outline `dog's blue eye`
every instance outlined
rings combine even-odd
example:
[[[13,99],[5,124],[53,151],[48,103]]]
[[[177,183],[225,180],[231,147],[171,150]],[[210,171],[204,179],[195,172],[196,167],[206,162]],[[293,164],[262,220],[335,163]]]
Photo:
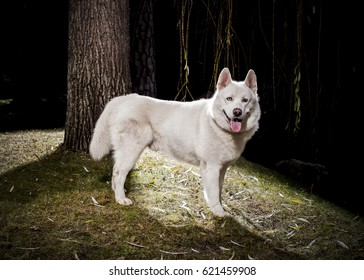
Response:
[[[232,101],[234,99],[231,97],[227,97],[226,100],[228,101]]]

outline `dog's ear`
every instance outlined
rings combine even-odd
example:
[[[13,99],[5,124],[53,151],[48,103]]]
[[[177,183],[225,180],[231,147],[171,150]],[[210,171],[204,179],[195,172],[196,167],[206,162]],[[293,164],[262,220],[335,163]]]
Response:
[[[220,90],[224,88],[228,85],[229,85],[231,81],[232,81],[231,76],[229,69],[225,67],[220,73],[219,76],[217,84],[217,89]]]
[[[257,85],[257,78],[254,71],[251,68],[248,72],[244,82],[254,93],[257,93],[258,88]]]

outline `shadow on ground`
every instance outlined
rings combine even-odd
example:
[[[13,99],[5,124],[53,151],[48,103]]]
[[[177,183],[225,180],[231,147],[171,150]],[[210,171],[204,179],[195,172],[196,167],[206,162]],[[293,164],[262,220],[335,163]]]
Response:
[[[0,175],[0,259],[185,259],[305,259],[309,258],[318,259],[326,258],[363,259],[363,238],[359,238],[354,248],[345,248],[346,242],[332,255],[327,252],[327,247],[315,251],[315,255],[308,255],[297,252],[273,236],[265,236],[258,230],[247,228],[239,222],[244,217],[218,219],[209,214],[197,216],[179,207],[170,210],[170,215],[159,214],[153,215],[152,206],[143,203],[142,196],[156,194],[162,192],[150,183],[144,183],[142,175],[129,178],[129,184],[133,184],[130,193],[131,198],[139,203],[125,208],[115,203],[109,180],[111,175],[112,162],[111,158],[98,162],[93,162],[87,154],[70,152],[59,150],[34,162],[17,168]],[[170,199],[170,205],[177,205],[181,203],[178,199],[168,196],[163,199]],[[165,180],[164,173],[160,171],[161,180]],[[357,226],[363,229],[363,222],[358,222]],[[209,210],[203,209],[205,214]]]

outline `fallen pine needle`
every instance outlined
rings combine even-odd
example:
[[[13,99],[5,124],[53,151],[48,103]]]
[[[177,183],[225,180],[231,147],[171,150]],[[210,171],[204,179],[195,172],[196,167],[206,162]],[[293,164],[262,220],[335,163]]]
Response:
[[[307,219],[303,218],[300,218],[300,217],[296,219],[306,223],[310,224],[310,223]]]
[[[188,253],[186,252],[173,252],[161,250],[158,250],[162,253],[163,253],[171,255],[183,255]]]
[[[313,246],[316,241],[316,239],[315,239],[311,241],[305,248],[309,249],[310,248]]]
[[[230,251],[231,249],[221,246],[219,246],[220,249],[224,251]]]
[[[156,207],[151,208],[158,211],[159,211],[163,213],[167,212],[166,211],[166,210]]]
[[[195,172],[191,170],[191,173],[196,176],[200,178],[202,176],[196,172]]]
[[[68,239],[58,238],[58,240],[63,241],[72,242],[76,243],[80,243],[80,242],[76,240]]]
[[[337,240],[336,239],[337,244],[346,249],[350,249],[349,248],[344,242]]]
[[[147,246],[142,245],[131,242],[126,241],[127,244],[137,247],[142,248],[147,248]]]
[[[238,246],[243,247],[244,247],[244,246],[232,240],[230,240],[231,243]]]
[[[91,196],[94,205],[100,207],[106,207],[102,205],[92,196],[92,198]]]
[[[26,250],[36,250],[41,248],[39,247],[16,247],[17,249]]]
[[[255,258],[251,257],[248,253],[248,259],[251,260],[255,260]]]

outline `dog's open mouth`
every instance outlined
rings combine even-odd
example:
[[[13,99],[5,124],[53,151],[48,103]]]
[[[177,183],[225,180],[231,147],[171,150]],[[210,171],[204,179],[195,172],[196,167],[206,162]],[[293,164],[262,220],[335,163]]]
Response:
[[[240,132],[241,128],[241,125],[242,119],[236,118],[231,119],[226,113],[224,109],[223,111],[229,123],[229,125],[232,131],[236,133],[236,132]]]

